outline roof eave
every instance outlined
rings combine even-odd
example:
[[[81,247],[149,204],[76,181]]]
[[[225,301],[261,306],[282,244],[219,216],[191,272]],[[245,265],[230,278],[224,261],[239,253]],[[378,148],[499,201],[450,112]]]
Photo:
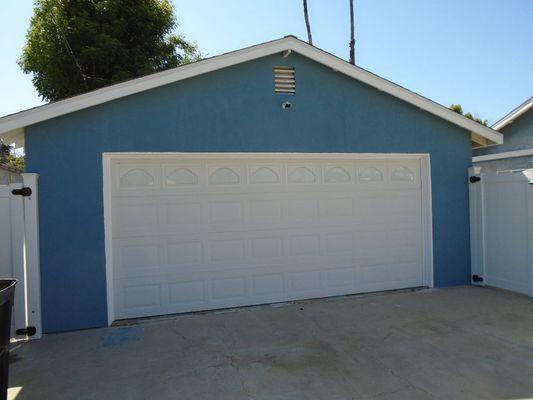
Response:
[[[492,125],[491,128],[495,130],[500,130],[513,122],[528,111],[533,108],[533,97],[531,97],[515,109],[513,110],[501,119]]]
[[[292,36],[280,39],[213,57],[165,71],[117,84],[53,103],[0,118],[0,135],[40,122],[66,114],[140,92],[248,61],[289,50],[291,50],[384,92],[401,99],[437,116],[455,124],[486,139],[492,144],[503,144],[503,134],[473,121],[443,106],[387,80],[349,63],[331,54],[310,45]]]

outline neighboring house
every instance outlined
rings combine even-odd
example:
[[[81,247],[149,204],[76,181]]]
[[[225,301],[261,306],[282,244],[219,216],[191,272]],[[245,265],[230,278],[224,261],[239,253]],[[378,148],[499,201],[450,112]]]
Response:
[[[40,247],[43,329],[47,332],[104,326],[118,319],[410,287],[459,285],[470,283],[470,260],[467,168],[471,166],[471,140],[501,144],[502,135],[423,97],[292,37],[287,37],[88,93],[0,119],[0,135],[24,134],[27,171],[39,173]],[[49,158],[51,148],[62,154]]]
[[[504,136],[505,142],[502,144],[485,147],[477,148],[473,150],[473,161],[476,166],[481,166],[488,170],[499,171],[520,170],[533,168],[533,97],[531,97],[492,126],[492,128],[501,132]]]
[[[17,183],[22,182],[22,180],[21,171],[17,169],[7,165],[0,163],[0,185],[7,185],[13,183]]]

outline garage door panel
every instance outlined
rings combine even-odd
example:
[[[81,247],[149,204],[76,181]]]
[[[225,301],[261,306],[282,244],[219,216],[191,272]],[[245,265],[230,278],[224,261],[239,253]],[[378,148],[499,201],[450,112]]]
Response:
[[[264,233],[247,238],[239,233],[228,233],[221,235],[212,235],[215,239],[206,239],[199,235],[195,236],[184,235],[177,237],[155,239],[150,237],[120,239],[115,242],[117,271],[121,274],[149,275],[165,269],[174,270],[210,270],[220,268],[258,268],[276,265],[284,265],[288,263],[312,265],[344,262],[353,260],[365,263],[404,261],[420,261],[421,257],[420,246],[421,238],[409,231],[399,232],[373,231],[363,232],[343,231],[334,231],[330,233],[293,234],[285,233],[280,236],[264,236]],[[375,250],[378,244],[382,246],[379,252]]]
[[[402,274],[406,271],[415,271],[416,267],[392,269],[384,266],[372,266],[368,267],[334,268],[327,270],[304,270],[297,272],[283,272],[245,276],[237,271],[227,274],[218,274],[219,278],[213,276],[209,279],[191,279],[190,275],[174,278],[166,277],[163,283],[147,283],[136,285],[129,280],[123,284],[123,293],[117,295],[125,297],[122,301],[126,312],[125,319],[136,315],[151,315],[159,313],[180,312],[214,308],[221,308],[249,304],[255,304],[334,295],[359,292],[420,286],[418,278],[407,278]],[[158,307],[162,308],[158,311],[153,310]],[[387,277],[392,280],[384,282]]]
[[[399,260],[397,264],[393,264],[391,268],[391,280],[398,282],[410,282],[408,283],[417,282],[420,286],[419,278],[422,273],[422,269],[419,262],[403,262]]]
[[[387,213],[389,214],[390,220],[394,220],[397,224],[406,223],[415,223],[419,225],[421,221],[420,209],[421,209],[420,195],[418,193],[414,196],[391,196],[390,200],[387,205]]]
[[[252,295],[257,296],[271,296],[282,295],[286,291],[285,286],[286,288],[284,273],[274,273],[254,275],[251,279],[252,283]]]
[[[178,242],[170,241],[166,243],[166,260],[165,264],[171,266],[176,266],[187,265],[185,266],[201,265],[204,261],[204,243],[198,240],[188,241]]]
[[[210,261],[214,263],[227,262],[233,262],[243,260],[245,257],[245,239],[219,239],[217,240],[213,240],[209,242],[209,252],[208,257]]]
[[[204,213],[205,206],[198,198],[189,198],[179,202],[166,202],[162,204],[162,206],[165,217],[162,223],[169,226],[169,228],[173,230],[178,227],[181,229],[196,230],[198,226],[207,222]]]
[[[388,251],[392,262],[414,262],[421,263],[421,253],[419,248],[414,247],[412,248],[390,248]]]
[[[220,299],[239,299],[243,300],[246,296],[247,290],[247,278],[238,276],[240,277],[213,279],[211,281],[211,297],[214,302]]]
[[[354,261],[357,265],[366,266],[374,265],[379,264],[390,265],[395,263],[404,262],[410,262],[421,263],[421,257],[416,253],[410,253],[406,254],[401,252],[396,252],[392,250],[382,249],[379,254],[358,255],[354,257]]]
[[[192,281],[180,281],[168,284],[168,302],[170,306],[181,306],[194,305],[198,306],[206,304],[206,298],[208,289],[206,288],[207,284],[205,280],[196,280]]]
[[[313,256],[319,253],[320,249],[320,238],[318,234],[302,234],[298,235],[291,235],[289,238],[289,255],[294,256]]]
[[[312,290],[318,290],[321,286],[321,270],[315,270],[313,271],[307,271],[293,272],[289,274],[289,290],[295,292],[307,291]]]
[[[121,159],[112,162],[111,191],[114,306],[117,319],[210,309],[417,286],[422,286],[422,260],[423,250],[420,160],[386,158],[358,160],[357,156],[347,155],[342,159],[313,158],[297,160],[278,158],[259,160],[242,158],[210,159]]]
[[[208,268],[204,266],[191,266],[188,268],[159,268],[156,273],[152,273],[148,275],[138,274],[116,275],[115,280],[130,286],[141,285],[146,282],[154,283],[156,282],[164,284],[170,282],[222,279],[228,277],[252,277],[272,274],[303,273],[318,270],[328,272],[336,269],[353,268],[358,268],[361,264],[357,264],[351,259],[346,258],[342,259],[316,260],[312,263],[295,261],[275,264],[263,264],[252,267],[248,266],[240,267],[225,267],[223,268],[215,266]]]
[[[418,263],[402,263],[398,263],[367,265],[363,265],[358,268],[358,273],[357,278],[361,284],[373,284],[382,282],[391,283],[402,281],[408,281],[420,285],[419,274],[421,271],[420,267]]]
[[[388,246],[393,247],[415,247],[420,248],[422,240],[422,233],[420,229],[416,226],[411,227],[411,225],[404,225],[403,229],[389,230],[387,233],[386,239]]]
[[[123,306],[125,309],[140,308],[148,308],[159,307],[162,303],[161,299],[162,295],[161,290],[161,285],[157,284],[142,284],[144,285],[126,286],[123,289]]]
[[[349,220],[355,223],[371,226],[390,226],[392,220],[398,225],[409,223],[420,224],[420,197],[404,196],[383,200],[384,194],[359,199],[354,206],[354,201],[348,198],[321,199],[313,200],[302,198],[286,201],[282,198],[271,200],[244,200],[228,201],[224,199],[207,202],[190,200],[183,202],[169,202],[121,200],[116,202],[118,211],[114,216],[114,225],[119,236],[127,235],[138,236],[155,231],[159,234],[174,234],[177,229],[182,233],[222,231],[252,231],[260,229],[289,229],[293,227],[320,227],[325,225],[336,226],[341,222]]]
[[[148,237],[149,238],[132,238],[115,240],[113,247],[113,251],[115,264],[114,273],[115,278],[126,276],[151,276],[158,273],[162,262],[161,251],[161,247],[156,239]]]
[[[338,196],[332,197],[326,197],[320,200],[320,205],[321,215],[324,219],[328,220],[332,220],[336,222],[340,219],[349,218],[354,218],[354,201],[353,197],[347,195],[343,197]]]
[[[209,218],[208,222],[211,224],[236,224],[241,225],[244,221],[244,206],[243,202],[239,200],[233,201],[226,200],[228,201],[212,201],[208,203],[209,214]]]
[[[124,268],[144,268],[157,267],[160,265],[159,246],[156,244],[138,244],[134,245],[125,245],[120,248],[120,265]]]
[[[257,260],[277,258],[283,257],[284,251],[283,238],[278,236],[261,236],[250,239],[250,253],[251,257]]]
[[[356,273],[356,268],[351,267],[349,268],[336,268],[326,271],[325,272],[325,280],[327,287],[333,288],[337,288],[348,287],[348,288],[355,287]]]
[[[159,224],[158,215],[158,204],[154,201],[138,201],[126,200],[120,202],[118,206],[114,221],[114,225],[120,230],[135,228],[142,229],[148,227],[155,227]]]
[[[265,198],[261,199],[250,199],[248,205],[248,221],[252,229],[261,227],[278,226],[284,216],[284,199],[276,198]]]
[[[337,232],[339,231],[335,232],[327,233],[323,235],[323,246],[324,252],[330,254],[339,253],[343,253],[347,252],[351,253],[354,251],[356,244],[355,237],[355,233],[352,231]]]

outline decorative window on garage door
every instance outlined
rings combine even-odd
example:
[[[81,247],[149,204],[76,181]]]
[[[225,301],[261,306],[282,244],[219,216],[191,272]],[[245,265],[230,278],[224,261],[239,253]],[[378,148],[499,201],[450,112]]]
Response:
[[[178,168],[173,171],[166,176],[166,186],[192,185],[196,185],[198,182],[198,176],[189,169],[187,168]]]
[[[413,173],[409,168],[402,166],[401,166],[393,168],[391,174],[391,179],[392,181],[396,181],[413,182],[415,178]]]
[[[150,174],[144,170],[139,168],[135,168],[128,171],[128,172],[121,176],[120,181],[120,185],[123,187],[147,187],[154,185],[154,177]]]
[[[257,184],[271,184],[280,183],[280,174],[279,167],[259,166],[261,167],[252,167],[250,175],[250,183]]]
[[[370,167],[366,167],[362,169],[359,173],[359,180],[362,182],[376,182],[383,181],[383,173],[377,168],[372,166]]]
[[[238,184],[240,180],[239,176],[233,169],[226,167],[222,167],[215,170],[210,176],[209,181],[211,184],[222,185],[227,185]]]
[[[317,177],[315,173],[309,168],[303,166],[299,167],[289,167],[288,182],[291,183],[314,183],[317,181]]]
[[[348,171],[342,167],[338,166],[333,166],[335,167],[330,167],[326,169],[324,177],[326,183],[345,183],[351,181],[350,175]]]

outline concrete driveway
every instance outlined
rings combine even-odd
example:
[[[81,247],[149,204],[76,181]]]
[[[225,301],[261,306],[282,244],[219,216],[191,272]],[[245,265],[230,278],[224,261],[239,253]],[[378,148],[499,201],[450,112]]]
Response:
[[[17,346],[12,351],[10,399],[192,399],[196,400],[323,399],[533,399],[533,299],[493,289],[458,287],[451,289],[388,293],[307,301],[275,306],[265,306],[148,320],[129,326],[47,335],[41,340]]]

